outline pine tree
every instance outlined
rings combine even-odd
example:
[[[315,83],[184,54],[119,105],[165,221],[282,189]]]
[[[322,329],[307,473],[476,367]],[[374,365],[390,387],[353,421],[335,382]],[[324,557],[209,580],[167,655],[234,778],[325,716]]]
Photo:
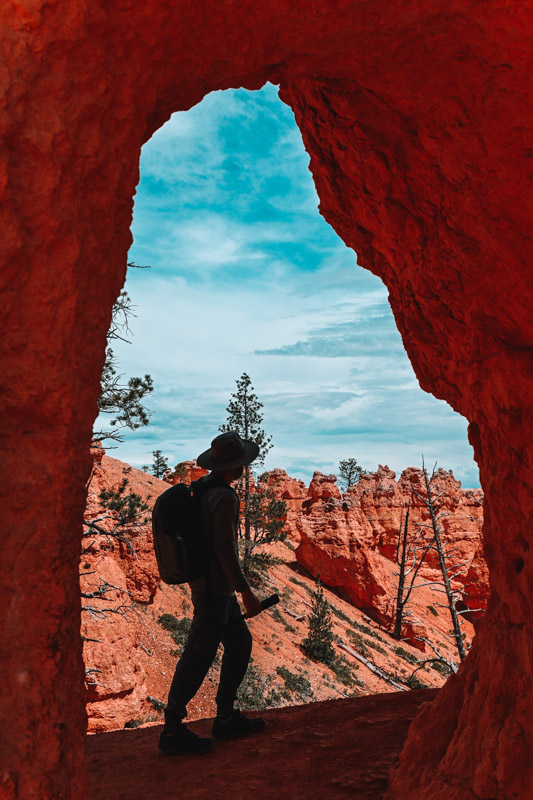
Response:
[[[317,582],[317,586],[315,591],[312,596],[312,600],[311,604],[312,610],[309,619],[309,625],[308,636],[302,641],[302,650],[312,659],[331,666],[335,661],[335,653],[333,647],[333,639],[332,620],[328,602],[324,597],[323,589],[319,579]]]
[[[255,461],[256,465],[263,464],[267,454],[272,447],[271,437],[267,435],[261,425],[263,418],[261,411],[263,405],[254,392],[250,377],[244,372],[236,382],[237,388],[236,392],[232,393],[230,401],[226,409],[228,415],[226,424],[221,425],[219,429],[222,432],[235,431],[243,438],[255,442],[259,447],[259,455]],[[244,552],[243,565],[246,569],[249,558],[252,526],[250,499],[250,490],[252,475],[251,466],[246,466],[244,470],[242,489],[244,504]]]
[[[101,380],[101,390],[98,402],[99,413],[113,415],[109,424],[111,429],[93,431],[93,442],[109,439],[119,442],[123,441],[122,429],[127,428],[134,430],[149,423],[150,412],[143,404],[143,399],[154,390],[151,375],[129,378],[126,383],[122,382],[123,375],[119,374],[119,366],[115,355],[109,343],[117,340],[128,342],[127,336],[130,332],[129,319],[134,316],[130,296],[123,289],[113,307],[111,324],[108,333],[108,345]]]
[[[150,467],[151,474],[160,479],[162,479],[165,473],[169,468],[169,464],[167,458],[163,456],[161,450],[157,450],[152,452],[153,457],[153,461]]]
[[[339,484],[344,491],[357,484],[363,474],[367,474],[367,471],[360,466],[355,458],[350,458],[345,460],[341,460],[339,464]]]

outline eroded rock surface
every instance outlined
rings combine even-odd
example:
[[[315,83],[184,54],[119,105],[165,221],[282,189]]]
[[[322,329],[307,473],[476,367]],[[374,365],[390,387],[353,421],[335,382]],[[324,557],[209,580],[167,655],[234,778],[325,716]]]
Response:
[[[365,694],[396,690],[394,683],[410,688],[409,677],[420,660],[434,655],[431,651],[423,655],[411,648],[425,649],[424,637],[451,661],[459,661],[448,632],[451,624],[447,610],[439,607],[440,597],[426,588],[415,592],[403,634],[411,639],[400,643],[390,636],[395,580],[389,552],[394,551],[402,509],[410,496],[402,481],[395,481],[393,472],[383,467],[342,498],[334,477],[316,472],[309,487],[278,469],[267,472],[267,482],[274,492],[287,501],[288,546],[278,543],[273,550],[280,563],[272,569],[263,592],[277,592],[282,599],[278,607],[250,622],[254,635],[253,658],[257,689],[278,705],[329,699],[354,692]],[[168,487],[167,483],[106,455],[100,447],[93,450],[94,470],[89,490],[81,571],[83,597],[82,630],[87,678],[87,705],[90,733],[159,722],[174,669],[185,639],[177,643],[162,625],[162,614],[181,621],[193,617],[188,587],[165,585],[160,581],[152,546],[150,511],[157,496]],[[347,661],[344,677],[322,664],[307,660],[300,646],[307,633],[310,602],[318,572],[325,584],[325,597],[331,605],[337,654]],[[114,515],[101,506],[100,492],[117,490],[127,480],[126,492],[136,494],[148,507],[132,528],[118,530],[120,539],[96,531],[114,531]],[[450,474],[440,471],[439,486],[448,507],[456,506],[449,518],[448,526],[462,531],[462,518],[456,511],[466,496],[475,495],[481,513],[481,492],[463,492]],[[218,669],[213,667],[199,693],[188,707],[190,720],[214,714]],[[442,686],[446,674],[430,665],[415,674],[423,686]],[[288,692],[278,669],[289,669],[295,682],[303,679],[308,688],[303,694]],[[475,551],[473,531],[456,536],[470,562]],[[343,643],[383,672],[377,674],[338,644]],[[466,621],[463,627],[468,648],[475,630]],[[102,598],[90,597],[104,584],[109,587]],[[420,480],[419,470],[406,470],[412,481]],[[189,477],[196,475],[194,462],[190,462]],[[480,584],[476,593],[483,595],[487,588]],[[425,577],[435,577],[430,565]],[[477,540],[482,522],[477,518]],[[483,563],[477,563],[478,572],[483,573]],[[365,511],[361,500],[368,496]]]
[[[425,496],[422,471],[413,467],[405,470],[397,482],[393,470],[380,466],[377,472],[366,475],[342,497],[335,482],[335,476],[325,476],[316,472],[309,488],[309,499],[304,502],[303,511],[296,523],[300,539],[296,554],[299,563],[329,586],[337,588],[355,605],[386,626],[392,626],[397,582],[396,551],[399,533],[408,507],[410,515],[410,536],[414,535],[420,525],[429,525],[430,517],[419,496]],[[481,611],[486,608],[488,593],[488,572],[481,551],[481,538],[483,519],[483,495],[481,490],[463,490],[453,474],[441,469],[437,472],[433,487],[434,497],[438,496],[443,516],[441,521],[446,549],[454,551],[448,565],[460,565],[461,571],[452,587],[461,592],[461,599],[468,608]],[[433,550],[429,552],[416,583],[439,581],[438,560]],[[415,605],[431,603],[431,594],[419,590],[412,595]],[[418,637],[424,630],[424,622],[418,613],[415,628]],[[403,630],[406,637],[414,631],[412,618]],[[433,603],[441,603],[443,598],[434,593]]]
[[[525,797],[533,794],[531,706],[532,576],[531,544],[532,474],[532,398],[531,205],[530,136],[533,102],[531,84],[532,7],[518,0],[479,5],[450,0],[408,5],[397,0],[368,3],[279,0],[274,3],[110,3],[15,1],[0,5],[4,47],[0,180],[3,191],[1,274],[5,286],[1,429],[6,465],[2,486],[4,510],[1,660],[4,678],[1,713],[10,723],[9,741],[2,743],[2,790],[7,797],[81,799],[85,794],[83,676],[79,630],[78,560],[80,527],[90,466],[89,445],[112,306],[124,281],[141,144],[177,110],[187,109],[212,90],[278,81],[302,132],[325,218],[358,254],[359,263],[382,277],[408,354],[423,387],[466,416],[485,495],[484,550],[491,576],[491,597],[473,649],[459,675],[414,722],[389,797],[416,800]]]

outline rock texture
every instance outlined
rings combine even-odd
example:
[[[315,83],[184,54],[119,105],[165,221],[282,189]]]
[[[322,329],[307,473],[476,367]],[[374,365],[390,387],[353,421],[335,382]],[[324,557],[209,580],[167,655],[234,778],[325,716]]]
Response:
[[[380,466],[377,472],[365,476],[342,497],[336,483],[336,476],[326,476],[316,471],[309,488],[309,499],[303,502],[303,513],[295,523],[301,540],[296,552],[298,562],[327,585],[336,588],[356,606],[387,627],[392,627],[397,580],[396,549],[403,518],[410,504],[410,529],[413,533],[420,524],[427,525],[431,518],[417,495],[424,495],[422,471],[415,468],[406,469],[397,482],[393,470]],[[447,515],[442,518],[443,540],[448,548],[454,550],[452,563],[460,566],[463,571],[453,583],[453,588],[461,592],[461,599],[467,608],[481,611],[486,608],[488,593],[488,574],[481,550],[481,536],[483,520],[483,495],[481,490],[463,490],[451,472],[439,469],[433,485],[434,496],[440,496],[441,510]],[[403,631],[405,637],[427,635],[426,625],[420,610],[429,604],[442,602],[442,598],[428,589],[415,591],[410,608],[417,607],[417,613]],[[437,558],[432,551],[421,569],[419,583],[439,579]]]
[[[298,800],[321,797],[333,800],[381,800],[387,784],[387,772],[397,758],[410,723],[422,703],[433,701],[434,692],[430,689],[343,700],[337,699],[322,703],[261,712],[267,723],[266,734],[234,741],[228,744],[218,743],[215,751],[202,759],[200,781],[197,761],[183,758],[179,763],[179,779],[180,795],[191,800],[203,800],[207,797],[222,800],[252,796],[257,800],[278,800],[280,785],[286,798]],[[176,797],[176,760],[161,759],[155,746],[161,728],[155,726],[137,731],[119,731],[88,737],[87,746],[91,800],[145,800],[149,797]],[[200,736],[210,736],[211,720],[194,722],[191,727]],[[124,770],[124,752],[136,754]],[[146,788],[156,785],[153,795],[146,793]]]
[[[316,473],[309,488],[277,468],[266,475],[273,492],[286,499],[289,544],[278,543],[274,549],[280,563],[270,571],[267,592],[277,592],[282,599],[278,608],[250,622],[254,634],[253,669],[260,671],[255,686],[267,685],[264,703],[282,705],[334,698],[354,691],[363,694],[398,690],[386,676],[405,688],[421,654],[409,647],[423,649],[424,644],[415,639],[400,644],[389,635],[391,599],[394,591],[391,559],[381,553],[393,551],[402,507],[409,495],[406,487],[386,468],[381,468],[341,500],[335,477]],[[159,581],[153,550],[148,510],[130,530],[120,530],[120,539],[112,537],[114,515],[101,506],[100,491],[118,489],[126,478],[128,492],[134,492],[151,508],[156,497],[167,488],[167,483],[106,455],[100,447],[93,450],[94,464],[85,516],[84,550],[81,561],[82,625],[86,671],[88,720],[91,733],[158,722],[181,647],[161,625],[161,614],[170,614],[179,619],[193,616],[187,587],[169,587]],[[345,657],[345,679],[327,666],[304,659],[300,643],[307,634],[310,600],[316,584],[309,572],[323,576],[326,597],[332,608],[333,629],[337,642],[346,645],[369,662],[365,664],[337,644],[338,655]],[[424,636],[449,659],[458,660],[448,633],[450,624],[448,612],[434,606],[440,599],[427,589],[416,592],[405,637]],[[450,474],[440,471],[438,483],[450,512],[447,526],[455,531],[453,541],[473,563],[480,534],[481,516],[469,523],[458,509],[473,494],[481,513],[481,491],[463,492]],[[215,712],[214,696],[218,679],[216,665],[188,709],[190,719],[203,718]],[[278,669],[289,669],[295,679],[305,678],[309,685],[308,693],[288,692]],[[430,664],[416,675],[425,686],[440,687],[446,678]],[[466,643],[469,647],[474,632],[471,624],[464,624]],[[418,470],[407,470],[413,486],[420,477]],[[103,598],[93,596],[104,583],[108,588]],[[486,593],[486,584],[475,585],[478,596]],[[196,468],[193,462],[187,462],[192,476]],[[483,574],[483,561],[476,564],[478,572]],[[375,572],[361,566],[375,563]],[[368,528],[380,532],[373,537]]]
[[[414,722],[390,790],[389,798],[506,798],[533,795],[531,704],[532,570],[531,552],[532,467],[531,270],[531,115],[531,7],[518,0],[482,5],[449,0],[366,3],[281,0],[271,3],[108,3],[12,0],[0,7],[3,49],[0,183],[3,193],[1,272],[4,287],[2,353],[2,439],[7,456],[3,492],[1,660],[4,677],[1,716],[10,721],[9,741],[1,744],[2,792],[7,797],[81,799],[85,794],[83,672],[79,634],[78,556],[80,527],[90,466],[89,445],[112,306],[124,280],[140,147],[173,111],[190,107],[211,90],[279,82],[301,128],[325,217],[366,266],[385,280],[398,327],[422,387],[445,400],[467,418],[485,495],[484,549],[491,577],[491,598],[474,646],[460,674]]]

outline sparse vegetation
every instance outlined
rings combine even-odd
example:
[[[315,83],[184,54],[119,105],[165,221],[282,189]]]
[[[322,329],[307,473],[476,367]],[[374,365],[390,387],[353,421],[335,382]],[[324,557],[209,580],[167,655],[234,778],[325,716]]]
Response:
[[[281,699],[281,694],[274,685],[272,676],[264,674],[255,664],[251,658],[245,677],[240,686],[238,691],[237,698],[239,705],[243,710],[263,710],[267,708],[279,706]]]
[[[166,706],[165,702],[162,701],[156,698],[151,696],[147,696],[146,701],[150,703],[158,712],[163,712]]]
[[[342,683],[346,686],[352,686],[354,682],[354,678],[351,667],[350,667],[343,657],[335,657],[331,663],[330,666],[338,679]]]
[[[278,666],[276,669],[277,674],[283,679],[285,687],[286,699],[290,699],[293,694],[297,694],[301,699],[306,700],[310,699],[313,694],[310,681],[303,675],[299,675],[290,671],[286,666]]]
[[[410,663],[417,663],[418,661],[417,657],[413,654],[407,651],[401,646],[393,647],[394,652],[399,656]]]
[[[377,642],[366,639],[365,641],[364,639],[366,646],[384,655],[387,655],[387,651],[384,647],[377,643]]]
[[[131,552],[133,548],[129,542],[123,537],[126,532],[130,533],[137,532],[140,527],[148,522],[148,516],[144,516],[150,508],[138,493],[127,491],[129,484],[128,478],[124,477],[117,489],[102,489],[99,495],[99,500],[103,509],[108,512],[106,519],[111,518],[114,524],[111,531],[102,530],[98,525],[99,520],[95,523],[91,521],[86,522],[87,530],[83,536],[97,534],[111,536],[127,544]]]
[[[180,619],[174,615],[169,613],[161,614],[157,621],[164,629],[171,633],[173,639],[180,649],[173,651],[172,655],[179,655],[187,640],[191,624],[191,619],[184,617]]]
[[[438,612],[437,611],[433,605],[428,605],[427,608],[430,613],[437,617],[438,616]]]
[[[335,616],[346,623],[352,628],[384,643],[385,639],[379,633],[363,623],[360,623],[356,620],[349,617],[343,612],[332,605],[330,605],[331,610]],[[351,630],[346,629],[347,634],[351,636]]]
[[[330,604],[331,611],[337,618],[349,625],[353,625],[353,620],[341,610]]]
[[[364,657],[368,656],[368,649],[366,641],[358,632],[348,629],[347,632],[356,650]]]
[[[97,574],[97,570],[90,570],[91,563],[85,560],[93,550],[94,545],[98,540],[100,549],[113,550],[115,546],[124,547],[132,554],[136,555],[131,537],[136,536],[149,519],[145,515],[149,507],[140,495],[130,490],[128,477],[124,477],[118,487],[113,489],[103,488],[98,495],[100,510],[93,516],[83,520],[81,558],[83,562],[80,573],[80,578],[85,578],[80,593],[85,602],[81,610],[94,619],[107,619],[109,614],[119,614],[125,617],[133,610],[130,591],[101,579],[92,585],[88,579],[92,574]],[[124,473],[128,474],[129,470],[125,468]],[[94,682],[88,681],[89,685]]]
[[[409,686],[412,689],[430,688],[415,675],[411,675],[407,680],[403,679],[402,678],[402,682]]]
[[[288,632],[295,634],[297,633],[296,629],[289,623],[285,619],[281,613],[278,608],[274,608],[272,612],[272,618],[277,622],[283,625],[284,629]]]
[[[312,593],[312,590],[302,581],[293,576],[289,577],[289,581],[305,589],[308,593]]]
[[[438,672],[442,675],[448,677],[453,671],[447,664],[439,660],[435,660],[430,663],[431,668]]]

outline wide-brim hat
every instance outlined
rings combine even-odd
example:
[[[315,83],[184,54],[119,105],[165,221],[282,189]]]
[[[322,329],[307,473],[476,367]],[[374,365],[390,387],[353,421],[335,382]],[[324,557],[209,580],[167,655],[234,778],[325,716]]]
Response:
[[[216,437],[211,443],[211,447],[198,456],[197,462],[200,467],[211,470],[219,471],[248,465],[258,457],[259,453],[259,447],[255,442],[244,439],[236,432],[225,432]]]

